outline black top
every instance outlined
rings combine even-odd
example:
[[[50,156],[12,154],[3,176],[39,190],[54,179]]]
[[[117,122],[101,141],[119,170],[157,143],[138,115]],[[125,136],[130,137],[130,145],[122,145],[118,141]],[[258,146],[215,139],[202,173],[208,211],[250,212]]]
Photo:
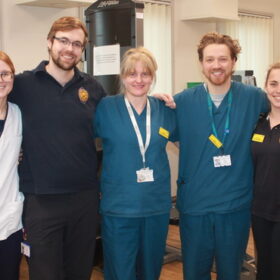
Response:
[[[7,117],[8,111],[8,104],[7,107],[5,118],[4,120],[0,120],[0,138],[4,130],[5,122]]]
[[[0,120],[0,137],[4,129],[5,120]]]
[[[280,125],[275,126],[273,129],[270,129],[270,122],[266,115],[260,118],[254,133],[264,135],[264,140],[261,142],[252,141],[252,147],[255,171],[254,180],[254,192],[253,207],[252,211],[254,215],[259,216],[272,221],[280,221],[280,145]]]
[[[34,71],[27,71],[15,77],[14,87],[9,99],[20,107],[22,113],[23,123],[23,160],[20,165],[19,171],[20,179],[20,190],[27,193],[43,194],[68,193],[97,188],[98,184],[96,171],[97,163],[92,124],[92,117],[98,103],[105,93],[101,85],[91,76],[76,69],[73,79],[64,86],[60,85],[53,77],[46,72],[45,67],[48,62],[42,61]]]

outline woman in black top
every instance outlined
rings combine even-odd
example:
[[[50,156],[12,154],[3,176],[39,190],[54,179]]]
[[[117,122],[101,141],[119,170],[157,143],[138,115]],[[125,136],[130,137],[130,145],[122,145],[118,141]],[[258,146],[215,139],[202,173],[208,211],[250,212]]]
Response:
[[[271,106],[270,113],[261,116],[255,130],[252,140],[252,147],[255,170],[254,181],[254,195],[252,213],[252,226],[257,252],[257,280],[280,280],[280,62],[274,64],[269,68],[266,79],[265,86],[266,93]]]

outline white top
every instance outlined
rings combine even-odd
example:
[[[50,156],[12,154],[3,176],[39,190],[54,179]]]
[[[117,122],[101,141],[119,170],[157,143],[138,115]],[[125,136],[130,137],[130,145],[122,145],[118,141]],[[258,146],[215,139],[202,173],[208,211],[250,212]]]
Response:
[[[19,190],[19,180],[17,171],[19,154],[22,138],[22,128],[21,113],[17,105],[8,102],[8,111],[7,116],[2,134],[0,138],[0,240],[5,240],[12,234],[22,228],[21,218],[23,206],[24,196]]]

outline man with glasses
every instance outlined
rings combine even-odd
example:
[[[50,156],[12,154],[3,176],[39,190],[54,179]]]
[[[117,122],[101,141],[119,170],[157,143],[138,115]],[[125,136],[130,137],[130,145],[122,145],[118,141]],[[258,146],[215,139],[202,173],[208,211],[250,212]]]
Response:
[[[98,193],[97,166],[96,154],[91,123],[93,114],[98,102],[106,93],[93,77],[79,71],[76,66],[80,61],[88,36],[85,26],[79,19],[71,17],[63,17],[54,22],[49,32],[47,39],[49,55],[49,61],[42,61],[35,69],[16,76],[14,88],[11,99],[14,103],[18,104],[22,112],[23,122],[23,158],[19,166],[20,182],[20,189],[26,195],[23,219],[26,236],[26,243],[25,248],[29,257],[29,271],[31,280],[86,280],[90,278],[94,254],[97,219]]]

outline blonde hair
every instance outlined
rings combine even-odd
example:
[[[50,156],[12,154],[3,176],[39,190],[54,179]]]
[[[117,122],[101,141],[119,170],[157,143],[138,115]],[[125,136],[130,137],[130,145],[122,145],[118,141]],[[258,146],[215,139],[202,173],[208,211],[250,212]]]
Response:
[[[138,47],[136,48],[132,48],[126,51],[123,56],[120,68],[120,88],[121,92],[125,91],[124,85],[122,81],[125,78],[131,73],[135,70],[135,66],[138,61],[142,62],[143,66],[152,78],[154,82],[156,79],[157,63],[153,55],[150,51],[143,47]]]
[[[268,81],[271,71],[275,69],[280,69],[280,62],[275,62],[277,63],[272,64],[269,68],[267,72],[265,83],[265,88],[267,85]]]

